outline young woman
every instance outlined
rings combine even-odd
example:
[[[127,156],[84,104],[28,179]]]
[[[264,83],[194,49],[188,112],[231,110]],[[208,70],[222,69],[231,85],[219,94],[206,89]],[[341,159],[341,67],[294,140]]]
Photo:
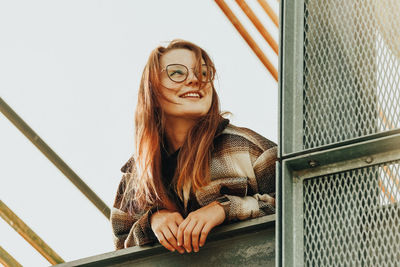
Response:
[[[213,82],[215,75],[215,67],[207,53],[195,44],[180,40],[174,40],[166,47],[159,47],[153,50],[142,75],[135,118],[135,154],[121,169],[124,174],[120,183],[112,211],[111,218],[116,249],[145,244],[158,240],[165,248],[181,253],[195,251],[205,244],[206,238],[211,229],[224,222],[247,219],[274,213],[276,144],[248,129],[234,126],[221,116],[218,97]]]

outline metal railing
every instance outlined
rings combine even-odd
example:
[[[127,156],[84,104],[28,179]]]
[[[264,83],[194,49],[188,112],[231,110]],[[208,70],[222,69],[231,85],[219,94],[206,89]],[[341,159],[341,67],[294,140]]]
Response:
[[[75,266],[73,267],[83,266],[87,267],[114,266],[175,266],[244,266],[275,266],[275,214],[254,219],[219,226],[211,231],[204,246],[196,253],[186,253],[181,255],[177,252],[172,253],[159,244],[132,247],[61,264],[56,266],[60,267]]]

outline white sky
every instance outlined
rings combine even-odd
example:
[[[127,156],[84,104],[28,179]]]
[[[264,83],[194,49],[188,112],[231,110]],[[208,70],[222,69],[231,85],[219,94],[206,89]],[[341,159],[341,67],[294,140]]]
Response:
[[[219,8],[214,1],[189,0],[103,1],[88,0],[84,1],[12,1],[0,0],[0,95],[38,134],[108,205],[112,205],[117,187],[121,177],[120,168],[130,156],[133,150],[133,118],[140,76],[150,51],[158,45],[176,38],[186,39],[200,45],[210,54],[216,65],[218,76],[216,86],[220,96],[222,108],[234,113],[230,121],[236,125],[250,128],[276,142],[278,130],[278,88],[277,84]],[[66,261],[92,256],[113,250],[111,227],[107,219],[73,186],[71,182],[26,139],[4,116],[0,113],[0,198],[8,206]],[[0,218],[0,245],[24,266],[46,266],[51,265],[6,223]],[[226,1],[253,36],[277,68],[279,60],[234,2]],[[278,31],[255,0],[248,2],[278,42]],[[268,0],[278,14],[279,5],[276,0]]]

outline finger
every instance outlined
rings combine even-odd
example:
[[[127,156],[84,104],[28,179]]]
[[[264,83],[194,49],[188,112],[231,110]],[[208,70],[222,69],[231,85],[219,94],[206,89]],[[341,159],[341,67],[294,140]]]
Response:
[[[184,248],[183,247],[178,245],[177,240],[177,236],[178,226],[174,223],[168,226],[170,231],[173,236],[174,237],[176,246],[174,245],[176,249],[177,249],[180,254],[181,252],[181,254],[185,252]]]
[[[180,226],[175,223],[172,223],[168,225],[169,228],[171,232],[175,237],[178,242],[177,232],[178,234],[178,227]]]
[[[181,215],[181,214],[178,214],[177,219],[176,217],[176,222],[179,226],[184,220],[182,216]]]
[[[177,242],[175,236],[173,235],[168,227],[164,227],[166,228],[163,228],[163,233],[165,238],[168,242],[174,249],[174,250],[178,250],[181,254],[185,252],[184,251],[183,248],[179,247],[177,244]]]
[[[162,232],[158,232],[156,235],[156,236],[158,239],[161,245],[165,246],[164,247],[172,252],[176,251],[175,250],[173,246],[169,243]]]
[[[211,224],[207,224],[202,228],[201,233],[200,240],[199,244],[201,248],[205,243],[207,237],[209,233],[213,227]]]
[[[192,248],[191,240],[192,232],[194,228],[197,224],[197,221],[192,219],[186,227],[184,231],[183,230],[184,242],[183,240],[184,245],[183,245],[187,252],[191,252]]]
[[[205,223],[199,222],[198,222],[194,229],[193,229],[191,237],[192,239],[192,244],[194,252],[198,252],[199,250],[199,239],[202,228],[203,230],[204,224]]]
[[[178,230],[177,236],[178,246],[182,246],[183,244],[183,232],[185,229],[187,225],[190,221],[190,219],[188,218],[186,219],[179,225]]]

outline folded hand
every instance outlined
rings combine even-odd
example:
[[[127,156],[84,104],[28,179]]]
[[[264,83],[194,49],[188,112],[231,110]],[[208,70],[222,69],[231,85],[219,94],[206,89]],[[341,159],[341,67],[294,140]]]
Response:
[[[161,244],[166,248],[172,252],[176,250],[180,253],[184,253],[182,246],[177,245],[177,241],[176,237],[177,237],[178,226],[184,221],[180,213],[175,211],[165,210],[161,210],[154,213],[151,217],[151,228]]]
[[[223,208],[217,201],[210,203],[210,204],[190,213],[185,220],[179,224],[177,235],[177,245],[185,248],[187,252],[191,252],[192,248],[195,252],[199,252],[199,247],[203,246],[206,240],[207,236],[211,229],[220,224],[225,220],[225,212]]]

